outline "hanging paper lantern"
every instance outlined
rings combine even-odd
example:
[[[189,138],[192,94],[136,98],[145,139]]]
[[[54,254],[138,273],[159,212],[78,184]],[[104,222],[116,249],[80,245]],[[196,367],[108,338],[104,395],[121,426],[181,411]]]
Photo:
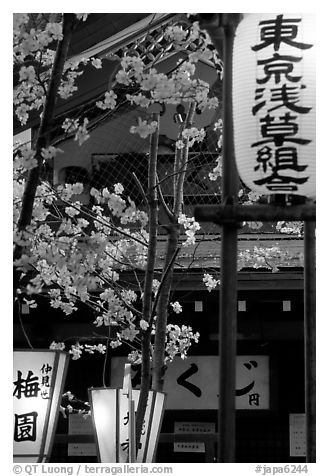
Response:
[[[241,179],[251,189],[261,194],[293,194],[311,197],[315,196],[316,125],[315,104],[315,39],[314,16],[307,14],[268,13],[264,14],[247,14],[237,27],[233,50],[233,112],[235,153],[237,166]]]
[[[129,402],[123,389],[115,388],[107,388],[93,388],[89,389],[89,397],[91,404],[97,446],[98,458],[101,463],[124,463],[128,462],[129,441],[129,421],[130,417]],[[136,462],[154,462],[156,447],[158,441],[164,408],[165,394],[159,392],[149,391],[149,394],[140,444],[137,454]],[[132,390],[132,397],[135,403],[135,408],[137,409],[140,391],[138,390]]]
[[[31,463],[48,462],[50,457],[54,438],[66,374],[69,356],[66,352],[47,350],[16,350],[14,354],[14,378],[13,382],[14,388],[13,394],[14,420],[14,462],[23,463]]]

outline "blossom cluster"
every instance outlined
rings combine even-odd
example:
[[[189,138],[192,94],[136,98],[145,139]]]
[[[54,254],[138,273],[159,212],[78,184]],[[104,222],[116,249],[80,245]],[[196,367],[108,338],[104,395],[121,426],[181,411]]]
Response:
[[[13,163],[14,173],[18,176],[25,173],[25,172],[34,168],[39,164],[35,156],[37,152],[31,148],[30,144],[24,144],[20,146],[14,148],[14,159]]]
[[[199,130],[195,127],[190,127],[192,128],[186,128],[183,130],[181,136],[183,138],[176,141],[176,146],[179,150],[180,149],[184,148],[185,144],[189,147],[193,146],[195,142],[202,142],[204,139],[206,134],[204,129],[203,128]]]
[[[54,52],[49,47],[52,42],[61,40],[63,36],[61,23],[48,22],[42,29],[28,27],[30,17],[26,14],[14,14],[13,47],[15,67],[18,67],[18,83],[14,90],[13,98],[15,115],[20,121],[22,125],[26,124],[31,111],[38,110],[44,105],[45,97],[45,86],[49,80],[50,76],[50,72],[49,67],[53,60],[54,56]],[[31,65],[31,61],[24,63],[33,56],[34,61]]]
[[[44,90],[37,77],[34,66],[30,66],[28,67],[22,66],[19,76],[19,85],[14,89],[13,94],[14,111],[16,116],[22,125],[26,125],[30,112],[34,110],[38,110],[43,106],[45,101]]]
[[[176,301],[172,303],[170,303],[170,304],[173,310],[176,314],[178,314],[182,312],[182,308],[181,304],[177,301]]]
[[[187,237],[187,239],[183,242],[183,246],[185,246],[194,245],[195,243],[196,237],[195,239],[195,234],[199,229],[200,231],[200,226],[198,222],[195,221],[194,217],[187,217],[185,214],[181,213],[178,218],[178,224],[183,225],[185,233]]]
[[[83,122],[79,125],[76,131],[75,135],[74,140],[77,141],[80,146],[90,137],[88,131],[87,127],[89,122],[87,118],[84,118]]]
[[[183,359],[187,358],[187,353],[189,349],[193,343],[198,343],[200,335],[198,332],[193,332],[193,329],[189,326],[184,326],[186,325],[179,326],[175,324],[168,324],[166,327],[165,358],[164,363],[168,364],[168,363],[172,362],[175,356],[178,356]],[[134,364],[137,365],[141,364],[142,359],[141,352],[138,348],[129,353],[128,358],[129,361]],[[156,333],[155,332],[155,328],[153,324],[152,334]],[[151,359],[152,355],[153,348],[151,351]]]
[[[77,78],[83,74],[83,71],[78,71],[67,69],[64,73],[64,74],[61,80],[61,83],[58,89],[58,95],[63,99],[67,99],[71,97],[74,93],[74,92],[78,90],[76,83]]]
[[[183,325],[181,327],[177,325],[172,324],[168,324],[167,327],[166,354],[165,358],[165,362],[171,362],[177,354],[184,360],[187,356],[187,352],[193,342],[198,343],[200,335],[198,332],[194,333],[191,327]]]
[[[276,225],[276,230],[284,234],[289,234],[294,235],[298,237],[301,237],[303,233],[303,222],[292,222],[279,221]]]
[[[222,158],[223,157],[219,156],[215,159],[217,164],[212,171],[208,173],[208,176],[211,181],[215,181],[220,177],[222,176]],[[218,149],[222,149],[222,140],[223,122],[221,118],[214,123],[213,130],[215,131],[219,130],[219,136],[217,144]]]
[[[100,343],[96,345],[84,344],[77,342],[70,346],[69,352],[72,356],[72,360],[78,360],[82,355],[83,351],[89,354],[93,354],[98,351],[100,354],[105,354],[106,350],[106,346]],[[49,347],[52,350],[60,350],[62,351],[66,350],[66,346],[64,342],[59,342],[53,341]]]
[[[220,280],[216,279],[211,275],[208,273],[204,273],[203,279],[203,283],[204,283],[208,291],[210,292],[215,289],[219,284],[220,286]]]
[[[208,176],[211,181],[215,181],[220,177],[222,176],[222,158],[223,157],[219,156],[216,158],[216,162],[217,164],[212,171],[208,173]]]
[[[62,23],[48,22],[44,28],[31,28],[28,14],[14,14],[13,48],[14,52],[14,63],[18,71],[18,82],[14,89],[13,99],[14,103],[14,113],[22,125],[26,124],[29,118],[30,113],[34,110],[42,110],[45,100],[52,67],[53,67],[55,51],[50,46],[55,41],[63,40]],[[85,71],[85,66],[89,63],[97,69],[103,68],[101,59],[93,57],[89,58],[82,58],[76,59],[68,59],[65,63],[63,72],[57,94],[63,99],[69,99],[77,90],[77,80]],[[105,96],[104,106],[113,105],[114,95],[109,104],[109,98]],[[88,14],[76,14],[77,18],[84,21]],[[33,57],[33,63],[29,60]]]
[[[65,314],[70,315],[77,310],[79,303],[85,303],[92,307],[96,313],[95,326],[112,326],[116,333],[109,343],[110,347],[115,348],[127,343],[136,347],[141,332],[147,331],[149,324],[140,315],[135,305],[142,297],[134,291],[119,284],[119,271],[139,267],[145,270],[148,235],[144,229],[147,224],[147,216],[145,212],[139,211],[132,200],[123,196],[124,190],[121,184],[115,184],[112,191],[105,189],[101,191],[91,190],[97,203],[84,219],[84,207],[74,199],[83,191],[83,184],[67,184],[58,186],[57,191],[45,183],[39,187],[35,201],[32,221],[25,234],[20,234],[15,231],[15,241],[24,246],[24,253],[15,263],[18,269],[27,272],[33,268],[34,272],[27,285],[19,290],[29,307],[36,307],[36,301],[30,298],[41,293],[48,294],[51,306],[62,310]],[[74,361],[79,359],[83,353],[105,352],[106,348],[103,344],[91,345],[77,342],[68,349]],[[181,334],[182,343],[176,334],[174,345],[168,337],[168,355],[173,356],[174,348],[184,356],[191,342],[188,341],[190,334],[185,330]],[[134,224],[134,231],[121,227],[115,228],[110,217],[118,217],[122,223]],[[15,188],[17,218],[23,189],[23,179],[20,186]],[[182,311],[181,305],[176,301],[170,305],[176,314]],[[59,216],[54,205],[61,199],[64,205]],[[64,350],[65,344],[53,342],[50,348]],[[161,283],[154,278],[153,285],[154,296],[158,291]],[[48,217],[59,224],[52,228],[47,222]],[[51,155],[57,151],[47,149],[43,152],[45,156]],[[85,231],[86,226],[92,227],[89,236]],[[135,231],[138,223],[141,231]],[[124,236],[120,237],[120,230],[124,232]],[[152,333],[155,328],[153,321]]]
[[[41,50],[45,49],[48,45],[54,41],[60,41],[63,37],[61,23],[54,23],[50,22],[46,24],[45,28],[41,29],[31,28],[28,32],[27,26],[29,19],[28,14],[19,14],[13,13],[14,23],[14,38],[13,36],[14,44],[14,58],[22,63],[26,57]]]
[[[165,31],[164,34],[165,38],[176,43],[182,43],[186,38],[189,32],[188,31],[183,29],[184,28],[180,25],[175,25],[171,26],[168,26]]]
[[[157,122],[152,120],[149,124],[146,120],[142,120],[139,116],[138,121],[138,125],[136,126],[131,126],[130,131],[133,134],[139,134],[141,138],[145,138],[147,137],[155,132],[158,126]]]
[[[127,94],[126,97],[131,103],[147,109],[152,104],[157,103],[178,104],[184,101],[195,101],[201,112],[207,108],[215,108],[219,105],[216,97],[209,97],[209,84],[202,80],[193,77],[195,70],[195,62],[199,60],[196,56],[193,61],[191,60],[181,62],[170,76],[163,73],[158,73],[155,68],[147,68],[143,61],[140,57],[132,56],[125,56],[121,61],[121,68],[116,75],[116,82],[127,86],[131,84],[140,84],[140,89],[134,94]]]
[[[299,253],[292,254],[289,250],[283,249],[278,245],[268,247],[256,246],[250,250],[249,249],[239,252],[238,257],[238,270],[248,267],[252,267],[256,269],[261,268],[265,268],[269,269],[273,272],[278,272],[280,266],[303,266],[303,255]]]
[[[115,267],[120,263],[121,268],[130,267],[135,254],[141,263],[144,252],[139,252],[145,245],[136,242],[137,231],[132,233],[126,230],[124,241],[114,237],[112,225],[107,216],[102,215],[100,211],[94,215],[94,229],[90,237],[86,236],[85,229],[93,220],[83,218],[81,206],[78,202],[68,202],[73,195],[79,195],[83,188],[82,184],[68,184],[61,186],[55,191],[45,184],[38,188],[33,214],[33,219],[25,234],[19,233],[15,230],[15,241],[23,245],[25,251],[20,259],[14,264],[20,268],[28,270],[32,265],[37,273],[30,281],[26,291],[30,294],[41,291],[44,286],[50,286],[48,293],[53,307],[62,309],[65,313],[70,314],[76,309],[76,300],[87,302],[91,300],[96,305],[89,292],[103,285],[108,281],[112,282],[115,277]],[[22,179],[15,188],[15,221],[17,220],[24,183]],[[51,205],[60,198],[69,205],[62,209],[61,215],[55,215],[55,209]],[[133,215],[130,222],[136,222],[139,218],[134,208],[129,203],[124,212],[127,219],[130,210]],[[51,215],[53,222],[58,222],[57,228],[51,227],[44,221]],[[128,302],[127,294],[119,293],[121,303]],[[108,307],[108,299],[98,305],[100,314],[106,303]],[[104,224],[101,229],[97,228],[99,221]]]
[[[110,91],[106,91],[104,99],[101,101],[97,101],[96,104],[97,107],[104,110],[110,109],[114,109],[116,106],[116,102],[117,96],[112,90]]]

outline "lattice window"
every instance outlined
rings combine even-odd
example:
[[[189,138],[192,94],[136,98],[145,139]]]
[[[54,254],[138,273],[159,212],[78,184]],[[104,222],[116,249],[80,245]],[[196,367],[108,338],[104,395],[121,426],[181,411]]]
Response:
[[[136,55],[140,56],[146,65],[150,67],[154,66],[157,62],[173,54],[178,51],[192,52],[198,49],[204,43],[207,34],[201,30],[198,37],[191,41],[189,33],[185,39],[179,44],[172,42],[163,34],[166,27],[176,25],[183,25],[190,28],[191,24],[181,15],[178,16],[166,21],[155,27],[150,26],[149,30],[136,39],[136,37],[132,40],[128,40],[125,45],[119,48],[113,48],[108,52],[102,55],[102,57],[109,58],[114,56],[121,59],[123,56]],[[221,74],[223,71],[223,64],[216,49],[213,48],[212,62]]]

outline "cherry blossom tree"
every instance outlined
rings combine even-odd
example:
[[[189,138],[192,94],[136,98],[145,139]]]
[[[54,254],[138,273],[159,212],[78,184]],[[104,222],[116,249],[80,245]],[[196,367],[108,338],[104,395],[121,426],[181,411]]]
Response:
[[[68,185],[55,189],[50,183],[40,180],[41,165],[61,151],[50,142],[57,97],[68,99],[76,90],[76,78],[83,73],[83,68],[89,61],[96,69],[101,68],[101,60],[92,58],[74,63],[67,59],[67,53],[74,26],[82,14],[64,14],[61,22],[48,22],[41,28],[31,28],[31,17],[24,15],[15,15],[14,42],[15,67],[19,77],[14,94],[15,114],[23,126],[33,111],[41,111],[41,120],[36,139],[32,144],[14,144],[14,244],[14,265],[20,274],[17,289],[18,300],[32,307],[37,306],[33,296],[40,294],[47,295],[51,306],[60,309],[68,315],[75,311],[80,301],[97,313],[95,325],[114,329],[114,335],[109,333],[107,344],[114,348],[127,342],[133,349],[128,356],[131,362],[142,362],[142,377],[140,402],[137,414],[137,435],[141,431],[151,379],[151,361],[153,369],[152,389],[162,390],[164,365],[178,355],[184,358],[192,342],[197,342],[199,336],[188,326],[178,326],[167,323],[172,278],[181,226],[186,230],[187,244],[194,242],[194,234],[198,227],[193,218],[183,215],[183,185],[188,159],[188,151],[195,141],[203,141],[205,132],[192,126],[196,106],[201,110],[217,107],[218,99],[209,97],[209,84],[193,77],[196,62],[202,57],[213,58],[213,51],[208,50],[208,41],[204,42],[197,54],[194,50],[170,76],[146,67],[141,58],[134,56],[123,56],[115,84],[133,85],[136,93],[126,95],[131,103],[147,108],[155,104],[170,104],[189,103],[189,111],[176,143],[175,168],[175,197],[173,210],[164,203],[157,177],[157,157],[159,126],[159,113],[154,113],[150,122],[140,119],[138,125],[131,128],[131,133],[150,138],[150,153],[147,194],[149,213],[140,211],[129,197],[124,198],[122,185],[116,184],[113,190],[91,190],[96,204],[89,210],[71,198],[82,192],[82,184]],[[157,241],[158,195],[170,221],[167,227],[168,239],[165,263],[160,283],[154,279],[154,272]],[[138,297],[136,292],[123,286],[120,281],[120,272],[127,269],[139,269],[145,271],[144,289]],[[69,117],[62,122],[64,131],[72,134],[81,146],[88,138],[88,118],[73,119]],[[88,352],[105,352],[105,346],[101,344],[91,346],[77,342],[70,349],[73,359],[79,358],[83,349]],[[177,43],[179,49],[184,47],[187,34],[181,26],[167,28],[166,36]],[[95,104],[100,110],[115,109],[117,96],[112,88]],[[179,302],[174,302],[171,309],[177,313],[182,311]],[[190,32],[190,42],[199,32],[194,26]],[[51,348],[64,348],[63,343],[52,343]],[[142,299],[142,311],[138,311],[137,301]],[[57,41],[57,52],[48,47]],[[59,200],[65,207],[58,208]]]
[[[213,62],[216,67],[219,61],[206,33],[200,33],[197,22],[185,28],[181,25],[168,26],[164,34],[173,43],[177,51],[185,51],[185,57],[170,74],[159,73],[153,65],[147,65],[139,55],[123,56],[111,88],[94,101],[100,112],[114,111],[118,106],[118,87],[130,86],[125,99],[149,112],[149,120],[140,118],[137,125],[131,127],[130,132],[149,139],[148,187],[146,191],[147,211],[140,210],[118,182],[112,189],[90,190],[95,204],[88,208],[77,200],[83,189],[83,183],[69,184],[55,187],[40,176],[42,166],[62,151],[51,141],[57,98],[67,100],[77,91],[76,81],[88,63],[97,69],[103,68],[100,58],[82,58],[76,62],[66,57],[75,24],[86,19],[87,14],[68,14],[48,16],[45,21],[33,24],[33,16],[18,13],[14,18],[14,66],[18,79],[14,92],[14,112],[21,125],[26,124],[32,113],[41,114],[40,126],[32,144],[14,143],[14,262],[17,279],[16,285],[17,301],[35,308],[37,295],[47,296],[51,306],[70,316],[81,302],[96,314],[95,326],[108,329],[106,340],[97,344],[83,343],[83,336],[69,350],[73,359],[79,358],[83,351],[105,353],[106,349],[126,345],[130,348],[128,359],[142,365],[141,391],[137,413],[137,439],[141,434],[149,388],[161,392],[166,365],[177,355],[184,359],[192,343],[198,342],[199,334],[187,325],[168,324],[168,312],[181,313],[182,307],[178,301],[171,302],[172,280],[176,258],[181,246],[195,245],[195,235],[201,226],[184,213],[184,182],[189,161],[189,148],[205,139],[205,130],[194,127],[195,111],[218,107],[218,99],[211,96],[209,84],[194,76],[196,63],[201,59]],[[188,104],[187,116],[181,126],[175,145],[175,155],[172,206],[165,202],[157,174],[158,142],[161,104]],[[161,280],[155,279],[159,206],[163,207],[167,218],[167,244]],[[82,146],[89,137],[89,118],[68,116],[62,122],[61,128]],[[278,263],[270,257],[279,255],[280,251],[255,249],[240,257],[242,266],[254,263],[276,269]],[[139,292],[123,283],[122,274],[127,270],[144,273],[143,283],[138,283]],[[209,292],[219,286],[219,280],[208,272],[202,278]],[[221,157],[209,178],[216,181],[221,171]],[[294,232],[294,224],[279,223],[278,230]],[[188,47],[198,36],[201,40],[197,49]],[[51,348],[65,349],[65,343],[53,342]],[[221,120],[215,124],[220,140]],[[179,243],[183,231],[186,240]],[[248,200],[258,199],[248,194]]]

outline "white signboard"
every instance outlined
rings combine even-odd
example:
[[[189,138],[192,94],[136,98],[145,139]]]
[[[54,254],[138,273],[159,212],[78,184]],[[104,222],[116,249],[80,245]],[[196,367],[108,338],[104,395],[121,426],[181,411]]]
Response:
[[[174,442],[174,452],[195,453],[204,453],[205,451],[205,444],[202,442]]]
[[[165,377],[164,391],[167,395],[166,404],[166,409],[191,409],[195,410],[202,409],[218,409],[219,369],[219,356],[190,356],[184,360],[176,357],[173,363],[169,364]],[[263,355],[241,355],[236,357],[236,409],[265,410],[270,408],[270,388],[269,365],[269,356]],[[116,385],[122,378],[125,358],[118,358],[111,359],[112,385]],[[132,370],[132,382],[138,383],[138,370]]]
[[[289,425],[290,447],[290,456],[295,457],[306,456],[306,427],[305,414],[289,414]]]
[[[188,433],[203,434],[215,433],[215,423],[209,422],[175,422],[174,427],[174,433],[177,434],[184,434]]]
[[[44,462],[48,459],[52,444],[52,438],[58,416],[58,407],[61,399],[63,382],[63,376],[65,375],[68,355],[63,352],[47,350],[33,351],[14,351],[13,388],[14,432],[14,462]]]

